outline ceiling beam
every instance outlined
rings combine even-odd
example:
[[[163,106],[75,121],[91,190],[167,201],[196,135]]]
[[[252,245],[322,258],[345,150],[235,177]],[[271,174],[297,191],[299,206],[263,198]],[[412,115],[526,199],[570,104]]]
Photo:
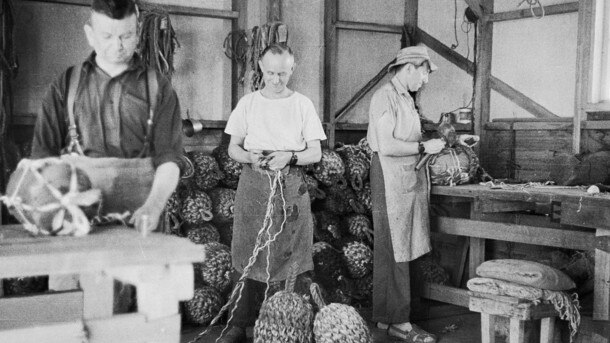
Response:
[[[522,9],[520,10],[494,13],[487,16],[488,21],[496,22],[520,19],[529,18],[533,17],[531,9]],[[570,13],[574,13],[578,12],[579,8],[579,2],[571,2],[567,3],[552,5],[548,5],[544,7],[544,16]],[[543,13],[539,10],[534,10],[537,16],[543,15],[541,14]]]
[[[510,100],[520,107],[528,111],[537,118],[558,118],[558,116],[547,109],[524,94],[492,75],[489,80],[490,82],[491,88]]]

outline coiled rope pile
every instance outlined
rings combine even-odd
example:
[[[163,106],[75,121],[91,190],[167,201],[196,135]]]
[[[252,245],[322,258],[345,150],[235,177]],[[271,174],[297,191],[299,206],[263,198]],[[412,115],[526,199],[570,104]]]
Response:
[[[267,298],[270,287],[270,280],[271,276],[269,271],[270,261],[269,262],[271,245],[283,231],[287,220],[286,203],[282,186],[284,182],[282,172],[276,170],[273,179],[270,172],[266,172],[269,182],[270,192],[267,203],[266,211],[262,226],[257,235],[255,246],[246,266],[245,266],[242,274],[235,286],[227,302],[221,309],[217,315],[213,318],[208,327],[188,343],[195,343],[208,333],[213,326],[217,324],[220,319],[228,309],[232,306],[227,324],[222,331],[220,337],[224,335],[233,316],[237,305],[241,299],[245,281],[260,252],[267,249],[266,264],[266,280],[265,301]],[[274,203],[273,198],[279,194],[282,200],[283,216],[283,220],[278,231],[274,235],[270,231],[273,226],[273,222],[272,213],[274,213]]]
[[[180,46],[176,36],[175,31],[171,23],[170,17],[168,12],[160,7],[147,4],[145,5],[140,5],[139,21],[140,37],[138,48],[139,54],[145,64],[166,76],[170,76],[174,73],[173,56],[176,48]]]

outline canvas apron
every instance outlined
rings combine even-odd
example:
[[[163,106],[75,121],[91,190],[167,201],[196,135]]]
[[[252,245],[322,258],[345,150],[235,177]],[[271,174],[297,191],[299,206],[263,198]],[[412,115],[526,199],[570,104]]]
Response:
[[[378,155],[383,172],[388,219],[395,261],[400,262],[411,261],[431,250],[429,226],[429,193],[425,167],[415,172],[415,166],[418,160],[419,155],[402,156],[401,157]],[[411,105],[410,113],[398,113],[395,122],[394,139],[410,142],[416,142],[421,140],[421,126],[418,115],[411,98],[407,95]]]
[[[286,279],[291,265],[295,262],[299,265],[298,275],[313,269],[312,253],[313,225],[309,196],[301,167],[287,167],[282,171],[284,180],[282,186],[286,209],[286,221],[283,231],[271,245],[269,250],[265,249],[259,253],[255,263],[248,273],[247,277],[258,281],[265,282],[267,278],[267,256],[269,252],[269,269],[270,281],[280,281]],[[258,233],[262,228],[270,192],[270,186],[275,174],[255,171],[248,165],[244,165],[238,186],[234,205],[235,211],[232,246],[233,267],[241,274],[253,253]],[[272,197],[274,208],[272,215],[272,223],[271,234],[278,232],[284,219],[283,201],[279,193]]]

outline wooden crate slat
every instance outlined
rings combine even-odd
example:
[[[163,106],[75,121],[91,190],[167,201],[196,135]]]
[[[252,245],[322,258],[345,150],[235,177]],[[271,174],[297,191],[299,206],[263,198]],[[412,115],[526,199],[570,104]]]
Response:
[[[66,292],[54,292],[29,295],[4,297],[0,299],[0,330],[15,329],[27,326],[36,326],[57,323],[72,322],[82,320],[83,314],[83,295],[82,291],[68,291]],[[57,306],[61,303],[61,309]],[[5,341],[0,339],[3,342],[11,342]]]

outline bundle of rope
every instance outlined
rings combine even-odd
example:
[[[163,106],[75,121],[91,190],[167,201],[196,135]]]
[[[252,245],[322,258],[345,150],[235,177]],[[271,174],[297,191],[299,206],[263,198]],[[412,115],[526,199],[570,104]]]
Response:
[[[82,236],[89,233],[91,226],[88,218],[98,213],[102,196],[100,189],[91,189],[91,183],[87,175],[74,165],[56,158],[49,158],[36,160],[22,159],[12,176],[7,187],[7,195],[0,197],[0,201],[4,202],[11,212],[23,225],[25,229],[33,234]]]
[[[247,66],[249,69],[246,76],[248,84],[252,92],[260,89],[264,86],[261,71],[258,63],[261,57],[261,54],[267,46],[275,43],[282,44],[288,44],[288,29],[286,25],[280,22],[270,22],[260,27],[256,26],[251,30],[252,38],[250,47],[246,56]]]
[[[531,12],[532,16],[533,17],[537,19],[542,19],[545,15],[545,9],[540,0],[521,0],[517,6],[521,6],[524,2],[528,4]],[[541,15],[537,15],[534,10],[534,9],[537,5],[540,9],[541,13]]]
[[[270,190],[263,224],[257,235],[255,246],[246,266],[244,267],[243,272],[232,291],[227,302],[210,322],[208,327],[200,333],[188,343],[195,343],[210,332],[211,328],[216,325],[226,312],[231,308],[227,322],[230,323],[235,311],[237,305],[241,299],[245,281],[260,252],[267,249],[266,262],[266,270],[267,272],[265,298],[263,302],[267,300],[267,296],[269,293],[271,276],[269,271],[270,261],[270,249],[271,245],[283,231],[285,227],[287,215],[287,208],[282,185],[284,183],[282,171],[275,171],[272,179],[272,172],[266,171],[268,177]],[[277,232],[272,234],[274,206],[274,197],[279,194],[282,201],[283,219]],[[220,336],[221,338],[229,326],[225,326]]]
[[[140,31],[140,37],[138,49],[139,54],[146,65],[167,76],[171,76],[174,72],[173,57],[175,50],[179,45],[170,17],[168,12],[161,7],[148,4],[140,6],[139,21]]]

